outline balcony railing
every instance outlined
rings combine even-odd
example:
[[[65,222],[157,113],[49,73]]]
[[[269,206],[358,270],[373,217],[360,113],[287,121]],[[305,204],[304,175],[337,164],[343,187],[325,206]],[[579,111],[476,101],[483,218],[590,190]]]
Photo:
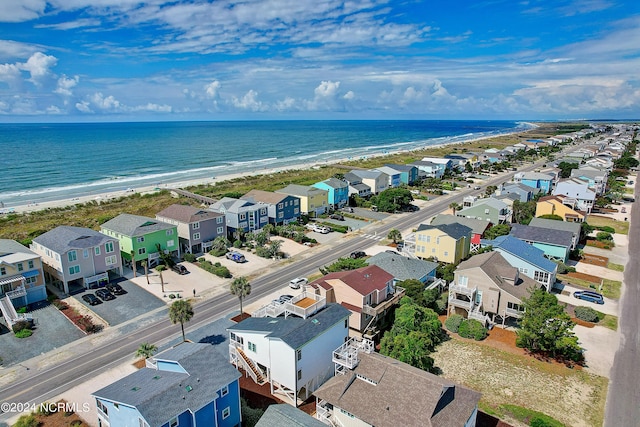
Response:
[[[27,293],[24,285],[22,285],[11,291],[7,291],[5,295],[11,299],[15,299],[21,297],[26,296]]]
[[[508,316],[517,318],[521,318],[523,316],[524,312],[524,311],[508,308],[505,309],[505,314]]]
[[[467,310],[470,311],[472,310],[474,304],[473,300],[468,300],[460,299],[456,298],[455,294],[450,294],[449,297],[449,305],[462,308]]]
[[[391,306],[397,304],[400,299],[405,295],[405,289],[400,287],[396,287],[394,293],[389,295],[385,300],[377,304],[373,305],[365,304],[362,308],[362,312],[370,316],[376,316],[382,313]]]

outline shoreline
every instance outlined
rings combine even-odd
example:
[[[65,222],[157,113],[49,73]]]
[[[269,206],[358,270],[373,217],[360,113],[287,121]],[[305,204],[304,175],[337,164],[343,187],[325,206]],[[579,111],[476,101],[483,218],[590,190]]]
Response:
[[[228,181],[246,176],[264,176],[284,171],[299,170],[338,164],[355,160],[350,158],[334,159],[310,163],[302,163],[271,168],[261,168],[248,172],[224,174],[210,178],[198,178],[163,184],[149,185],[117,191],[105,192],[98,192],[91,194],[77,197],[65,198],[36,203],[31,203],[1,208],[0,214],[24,214],[49,209],[62,208],[94,202],[100,203],[131,196],[135,194],[143,195],[156,193],[161,190],[183,189],[196,186],[207,185]],[[467,144],[493,138],[525,133],[540,127],[540,125],[532,122],[521,122],[531,127],[523,130],[516,130],[496,135],[490,135],[472,138],[466,140],[454,141],[408,149],[401,149],[390,151],[384,149],[379,153],[372,153],[365,158],[373,158],[391,156],[398,154]]]

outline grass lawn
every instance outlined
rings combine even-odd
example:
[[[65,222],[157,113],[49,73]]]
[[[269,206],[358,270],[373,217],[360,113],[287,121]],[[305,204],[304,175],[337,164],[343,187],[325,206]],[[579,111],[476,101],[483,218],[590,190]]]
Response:
[[[559,280],[567,282],[571,284],[589,289],[594,289],[601,292],[604,296],[609,298],[616,299],[620,298],[622,282],[609,279],[603,279],[602,285],[602,289],[599,290],[600,285],[586,280],[562,274],[558,274],[557,276]]]
[[[618,317],[612,315],[606,314],[599,312],[599,317],[600,319],[597,325],[616,331],[618,327]]]
[[[624,265],[617,264],[612,262],[609,262],[607,266],[607,268],[615,271],[624,272]]]
[[[525,411],[515,409],[524,408],[545,414],[567,426],[602,426],[608,383],[608,378],[598,376],[576,368],[572,369],[560,364],[541,361],[527,355],[516,354],[473,342],[463,341],[454,338],[440,345],[436,353],[432,354],[436,366],[441,369],[443,377],[460,383],[482,393],[481,408],[489,413],[498,415],[516,427],[528,425],[518,419]]]
[[[625,221],[621,221],[610,218],[600,216],[592,215],[588,215],[586,222],[590,225],[596,227],[608,226],[614,228],[616,233],[623,234],[628,234],[629,228],[629,222]]]

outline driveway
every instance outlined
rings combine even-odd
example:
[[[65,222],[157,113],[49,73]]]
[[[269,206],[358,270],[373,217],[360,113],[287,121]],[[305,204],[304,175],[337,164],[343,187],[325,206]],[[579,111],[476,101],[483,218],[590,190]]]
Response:
[[[19,363],[62,346],[85,336],[82,332],[55,307],[46,302],[31,312],[37,323],[32,336],[27,338],[19,339],[2,324],[0,328],[0,356],[5,367]],[[0,386],[3,382],[1,370],[0,370]]]
[[[576,325],[574,331],[579,339],[579,345],[585,349],[584,353],[586,364],[586,370],[595,374],[609,378],[615,355],[619,345],[620,335],[618,332],[600,326],[596,326],[592,328]]]
[[[122,295],[118,295],[114,300],[109,301],[105,301],[101,304],[90,306],[82,299],[82,295],[89,293],[93,293],[94,291],[86,291],[82,293],[73,295],[74,298],[105,321],[111,326],[117,325],[124,322],[135,318],[147,312],[155,309],[164,306],[164,302],[156,296],[129,280],[125,280],[118,282],[127,293]],[[146,280],[143,275],[142,280]]]
[[[561,289],[562,293],[555,294],[559,301],[575,306],[583,306],[590,307],[600,312],[615,316],[619,316],[619,305],[617,300],[604,297],[604,304],[600,305],[576,298],[572,295],[576,291],[586,290],[583,288],[575,287],[570,285],[564,284]],[[570,295],[565,295],[566,291],[570,293]]]

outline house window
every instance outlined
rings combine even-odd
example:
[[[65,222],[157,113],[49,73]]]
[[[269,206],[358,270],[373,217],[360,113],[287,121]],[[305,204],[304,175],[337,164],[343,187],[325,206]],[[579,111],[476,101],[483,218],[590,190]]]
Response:
[[[436,252],[435,246],[434,248],[432,248],[431,252],[434,253]]]
[[[258,351],[256,349],[256,345],[254,343],[250,342],[248,342],[248,348],[250,351],[254,352]]]
[[[141,243],[144,242],[145,239],[144,236],[141,236],[136,239],[137,241],[137,243]]]
[[[340,412],[345,415],[349,417],[350,418],[354,418],[356,417],[352,414],[340,408]]]
[[[535,271],[534,274],[534,279],[539,282],[544,283],[548,283],[549,281],[549,273],[540,271]]]
[[[168,240],[167,243],[167,248],[175,246],[174,245],[174,240]]]
[[[88,258],[89,257],[89,253],[87,249],[84,249],[83,252],[83,256],[84,258]]]
[[[138,250],[138,254],[141,255],[145,254],[146,252],[146,248],[139,248]]]
[[[114,265],[117,263],[117,259],[115,255],[111,255],[113,256],[109,256],[105,257],[105,264],[109,266],[110,265]]]
[[[439,245],[440,243],[440,237],[437,237],[436,240],[436,244]]]
[[[77,260],[77,252],[74,250],[68,252],[68,258],[69,262],[72,262]]]
[[[264,216],[265,214],[266,216],[266,209],[264,208],[263,207],[260,211],[260,215]]]
[[[348,319],[345,319],[344,323],[344,327],[347,328],[348,326]]]
[[[34,261],[30,260],[28,262],[28,268],[30,269],[34,268]]]
[[[521,267],[520,269],[519,267],[519,271],[526,275],[528,274],[528,269],[526,268]]]
[[[284,213],[283,212],[279,212],[278,214],[278,218],[282,218],[284,217]]]
[[[20,272],[24,270],[23,263],[18,263],[17,266],[17,270]]]
[[[222,216],[220,216],[216,218],[216,222],[219,224],[223,223],[223,221],[224,217]]]
[[[200,240],[200,233],[194,233],[193,236],[193,240]]]
[[[444,255],[446,257],[449,255],[447,250],[446,252],[445,250]]]
[[[302,352],[301,349],[298,349],[297,352],[297,360],[300,361],[302,356]]]
[[[246,220],[246,213],[241,213],[239,216],[240,221],[242,221]]]
[[[298,370],[297,373],[297,379],[300,380],[302,379],[302,370]]]
[[[80,268],[77,264],[76,266],[73,266],[69,267],[69,273],[70,275],[77,274],[80,272]]]
[[[96,400],[96,404],[98,411],[102,413],[102,415],[103,415],[108,418],[108,410],[106,406],[99,400]]]
[[[193,229],[196,230],[194,229],[199,229],[200,227],[200,223],[198,222],[193,224]]]
[[[299,205],[299,199],[295,199],[294,201],[294,205],[297,206]]]
[[[485,214],[489,214],[489,209],[485,209],[484,212]]]
[[[27,277],[29,278],[25,278],[25,282],[28,284],[35,284],[37,281],[37,277]]]
[[[217,227],[217,234],[223,234],[224,228],[222,227]]]
[[[230,416],[230,407],[227,407],[223,409],[222,414],[222,419],[226,419],[227,418]]]
[[[228,386],[226,386],[221,389],[221,397],[223,397],[227,395],[229,391]]]
[[[4,267],[0,267],[0,276],[3,276],[7,274],[6,272],[6,268]]]
[[[114,246],[113,242],[107,242],[105,245],[105,251],[108,253],[114,252]]]
[[[277,206],[278,209],[283,209],[283,203],[279,203]]]
[[[96,256],[100,255],[101,253],[100,247],[98,246],[96,246],[94,250]]]
[[[172,427],[177,427],[179,424],[178,417],[173,417],[169,422],[169,426]]]
[[[299,208],[295,208],[294,210],[294,214],[299,214]]]
[[[173,235],[173,229],[170,229],[166,230],[166,235],[169,236]]]

